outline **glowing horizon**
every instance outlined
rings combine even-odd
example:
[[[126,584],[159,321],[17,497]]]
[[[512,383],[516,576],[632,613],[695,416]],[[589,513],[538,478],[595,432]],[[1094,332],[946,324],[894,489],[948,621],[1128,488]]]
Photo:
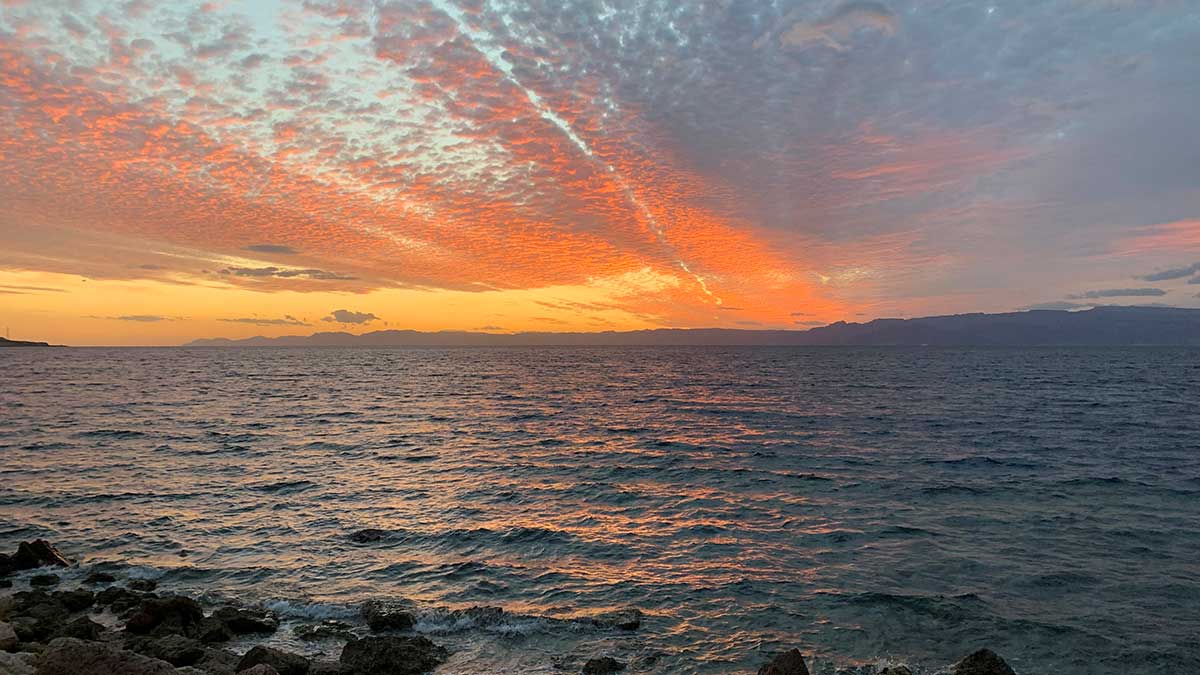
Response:
[[[496,0],[121,2],[43,3],[5,0],[0,9],[0,320],[19,338],[78,344],[177,344],[195,338],[398,328],[503,332],[617,330],[662,327],[801,328],[835,321],[1108,302],[1200,306],[1200,140],[1190,130],[1200,92],[1186,86],[1200,39],[1200,10],[1178,2],[1061,0],[1049,3],[899,2],[508,2]]]

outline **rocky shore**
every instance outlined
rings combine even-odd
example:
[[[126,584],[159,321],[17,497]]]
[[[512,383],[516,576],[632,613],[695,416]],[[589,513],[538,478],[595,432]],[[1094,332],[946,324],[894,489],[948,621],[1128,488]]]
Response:
[[[360,606],[360,624],[328,620],[292,628],[295,638],[304,641],[326,641],[339,647],[338,658],[314,658],[261,644],[280,629],[280,618],[263,608],[227,604],[207,608],[192,597],[160,592],[153,580],[121,577],[95,567],[77,587],[68,589],[54,569],[71,568],[72,564],[52,543],[40,540],[21,543],[12,555],[0,553],[0,675],[417,675],[434,671],[451,656],[448,648],[414,632],[416,617],[406,603],[374,600]],[[982,649],[938,672],[948,675],[1015,675],[1012,669],[995,653]],[[653,671],[653,662],[625,663],[609,655],[599,654],[580,663],[563,664],[561,671],[594,675]],[[641,612],[631,609],[572,620],[600,630],[635,631],[641,627]],[[757,675],[811,675],[803,654],[795,649],[780,654],[759,669]],[[506,613],[499,607],[476,607],[452,612],[461,619],[483,623],[499,621]],[[872,666],[837,670],[838,675],[916,675],[907,666],[893,665],[878,669]],[[11,576],[20,573],[30,590],[15,590]]]

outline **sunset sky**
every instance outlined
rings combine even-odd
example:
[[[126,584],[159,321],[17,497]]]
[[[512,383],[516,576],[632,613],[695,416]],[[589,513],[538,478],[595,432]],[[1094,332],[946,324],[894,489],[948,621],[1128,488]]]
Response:
[[[14,337],[80,344],[177,344],[196,337],[305,334],[320,330],[595,330],[693,326],[804,328],[839,320],[1104,304],[1200,305],[1200,8],[1194,0],[853,1],[735,0],[457,0],[156,1],[0,0],[0,322]]]

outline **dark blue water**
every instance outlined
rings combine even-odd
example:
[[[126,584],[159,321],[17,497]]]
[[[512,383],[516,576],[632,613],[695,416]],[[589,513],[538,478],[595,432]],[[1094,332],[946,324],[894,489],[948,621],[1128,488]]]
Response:
[[[0,549],[39,535],[86,563],[122,560],[126,574],[156,577],[169,589],[259,601],[297,621],[316,616],[349,616],[364,598],[405,598],[421,608],[421,629],[457,650],[443,673],[550,672],[603,652],[634,662],[636,673],[748,673],[777,648],[796,646],[816,656],[818,670],[892,659],[930,672],[983,645],[999,651],[1023,674],[1200,672],[1200,350],[1144,349],[537,348],[365,350],[12,349],[0,352]],[[647,613],[643,628],[632,635],[582,627],[562,619],[631,605]],[[502,606],[510,617],[491,624],[452,620],[446,609],[479,604]],[[347,535],[367,526],[388,531],[381,541],[358,544]]]

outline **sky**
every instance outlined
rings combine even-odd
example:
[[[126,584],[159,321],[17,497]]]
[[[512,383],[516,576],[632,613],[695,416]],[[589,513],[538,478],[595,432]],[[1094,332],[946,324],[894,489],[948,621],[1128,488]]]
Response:
[[[196,337],[302,334],[325,330],[593,331],[663,327],[804,328],[841,320],[1125,304],[1200,305],[1200,4],[1192,0],[827,1],[823,0],[303,0],[186,1],[0,0],[0,324],[12,337],[80,344],[177,344]]]

